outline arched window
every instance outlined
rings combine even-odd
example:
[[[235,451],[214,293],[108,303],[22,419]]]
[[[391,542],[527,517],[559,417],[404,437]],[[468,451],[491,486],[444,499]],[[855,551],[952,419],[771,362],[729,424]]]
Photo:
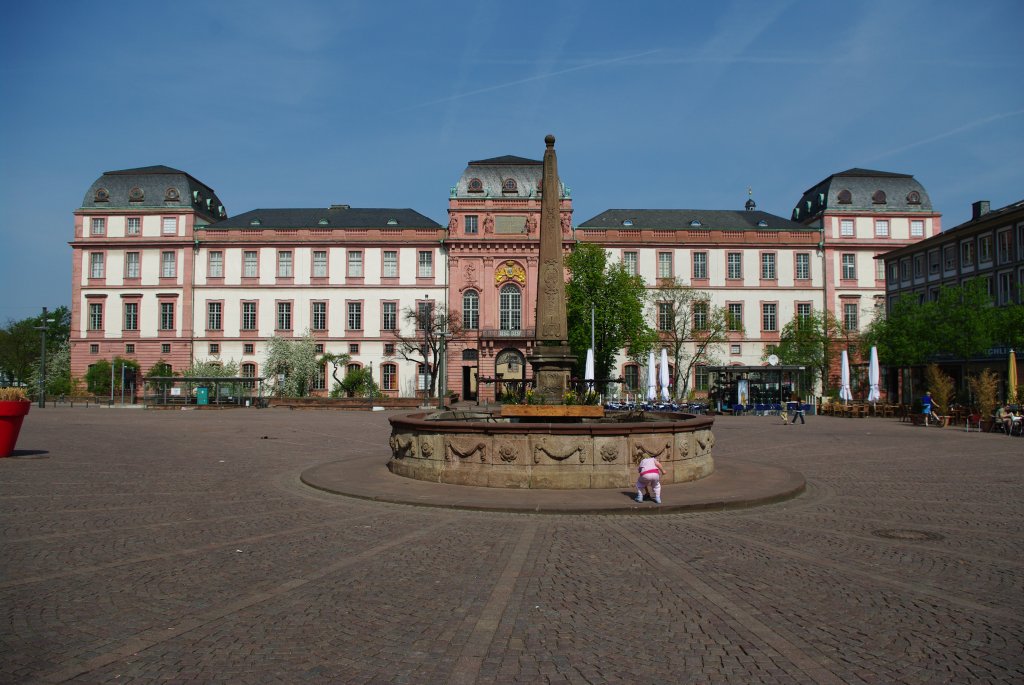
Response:
[[[499,299],[499,325],[501,330],[517,331],[521,329],[521,292],[515,285],[507,284],[500,290]]]
[[[381,365],[381,382],[382,390],[389,391],[393,391],[397,389],[397,365],[390,363],[385,363]]]
[[[356,363],[351,363],[346,366],[346,373],[352,373],[358,371],[362,368],[360,364]]]
[[[514,178],[508,178],[503,182],[502,189],[503,193],[514,193],[518,192],[518,188],[517,183]]]
[[[839,204],[852,204],[852,194],[848,189],[844,189],[840,190],[837,196],[837,200]]]
[[[245,377],[254,378],[257,373],[257,365],[254,363],[248,362],[241,365],[241,375]],[[247,382],[245,387],[253,387],[253,382]]]
[[[464,330],[477,330],[479,327],[479,294],[474,290],[467,290],[463,296],[463,305],[462,322]]]
[[[629,364],[624,367],[625,388],[628,393],[635,393],[639,391],[639,367],[635,364]]]
[[[875,204],[886,204],[886,196],[885,192],[880,190],[876,190],[872,196],[872,202]]]
[[[483,192],[483,185],[482,181],[478,178],[471,178],[467,185],[468,192],[472,193],[476,193]]]
[[[921,204],[921,197],[919,192],[915,191],[911,191],[907,196],[907,204]]]

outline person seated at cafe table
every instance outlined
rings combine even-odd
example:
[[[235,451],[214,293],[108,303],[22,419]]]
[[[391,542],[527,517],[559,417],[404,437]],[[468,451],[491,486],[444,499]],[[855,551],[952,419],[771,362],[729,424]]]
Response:
[[[1005,433],[1008,437],[1011,433],[1014,417],[1013,413],[1008,405],[1001,405],[996,411],[995,418],[996,422],[1002,424]]]

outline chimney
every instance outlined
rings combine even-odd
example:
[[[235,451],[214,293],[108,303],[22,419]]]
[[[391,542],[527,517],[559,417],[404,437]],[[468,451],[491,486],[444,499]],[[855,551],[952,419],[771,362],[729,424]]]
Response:
[[[977,201],[972,204],[972,219],[976,220],[990,211],[990,201],[984,200],[986,201]]]
[[[350,209],[350,205],[346,204],[334,204],[330,205],[330,210],[345,210]]]

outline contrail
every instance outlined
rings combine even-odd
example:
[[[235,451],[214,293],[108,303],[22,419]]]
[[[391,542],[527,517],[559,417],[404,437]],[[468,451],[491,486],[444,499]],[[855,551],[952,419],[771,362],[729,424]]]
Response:
[[[505,83],[495,85],[426,102],[405,109],[416,109],[447,102],[501,89],[523,84],[577,71],[601,66],[646,56],[659,52],[660,48],[640,53],[581,65]]]
[[[1024,114],[1024,110],[1013,111],[997,114],[963,125],[940,134],[884,152],[871,158],[866,161],[872,161],[905,151],[913,148],[928,144],[995,121]]]

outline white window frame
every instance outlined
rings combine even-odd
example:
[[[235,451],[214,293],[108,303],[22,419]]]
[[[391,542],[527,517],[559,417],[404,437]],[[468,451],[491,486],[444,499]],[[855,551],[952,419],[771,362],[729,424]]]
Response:
[[[209,278],[222,278],[224,274],[223,268],[224,264],[224,255],[223,251],[209,251]]]
[[[161,254],[161,278],[176,278],[176,251],[163,251]]]
[[[98,279],[105,277],[105,256],[103,252],[90,252],[90,278]]]
[[[277,253],[277,276],[280,278],[289,278],[293,277],[294,273],[293,252],[290,250],[279,250]]]
[[[875,237],[889,237],[890,233],[889,219],[875,219]]]
[[[840,219],[840,237],[855,237],[855,224],[853,219]]]
[[[417,278],[433,278],[433,252],[428,250],[422,250],[418,251],[417,264]]]
[[[317,278],[326,278],[328,275],[328,258],[326,250],[314,250],[312,253],[312,277]]]
[[[162,217],[161,224],[161,235],[177,235],[178,231],[178,222],[177,217]]]
[[[347,253],[347,276],[351,278],[359,278],[363,277],[363,254],[362,250],[349,250]]]

